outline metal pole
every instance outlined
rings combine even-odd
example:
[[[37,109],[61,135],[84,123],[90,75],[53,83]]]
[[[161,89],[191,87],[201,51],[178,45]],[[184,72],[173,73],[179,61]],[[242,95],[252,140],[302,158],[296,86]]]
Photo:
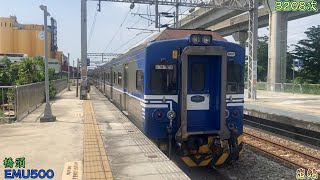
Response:
[[[68,66],[68,91],[71,91],[70,86],[70,55],[68,52],[68,64],[67,62]]]
[[[179,0],[176,0],[176,6],[175,19],[175,28],[178,28],[179,14],[179,3],[178,5]]]
[[[249,3],[250,8],[249,13],[249,25],[248,38],[249,36],[248,44],[248,48],[249,52],[248,57],[248,98],[251,99],[256,99],[256,92],[257,72],[257,53],[258,33],[258,0],[250,0]]]
[[[40,118],[40,122],[52,122],[56,120],[56,117],[52,115],[52,113],[49,98],[49,84],[48,65],[48,48],[47,29],[47,17],[51,15],[47,12],[47,7],[41,4],[40,9],[44,11],[44,50],[45,68],[45,81],[46,99],[46,103],[43,117]]]
[[[74,73],[75,69],[74,62],[73,60],[73,65],[72,69],[73,73],[73,86],[75,84],[74,81],[75,83]]]
[[[295,69],[294,58],[292,64],[293,62],[293,84],[294,82],[294,78],[295,74],[294,73]]]
[[[81,75],[82,79],[81,83],[80,92],[80,99],[82,100],[86,100],[87,98],[87,90],[88,92],[87,85],[87,0],[81,0],[81,70],[82,68]]]
[[[158,6],[158,0],[156,0],[155,3],[155,28],[158,28],[159,26],[159,22],[158,21],[159,17]]]
[[[78,97],[78,87],[79,81],[78,83],[79,79],[79,59],[77,59],[77,72],[76,70],[77,74],[77,79],[76,83],[77,81],[76,88],[76,97]]]
[[[293,60],[293,92],[292,90],[293,94],[295,90],[295,83],[294,79],[295,73],[294,75],[295,69],[294,58]]]

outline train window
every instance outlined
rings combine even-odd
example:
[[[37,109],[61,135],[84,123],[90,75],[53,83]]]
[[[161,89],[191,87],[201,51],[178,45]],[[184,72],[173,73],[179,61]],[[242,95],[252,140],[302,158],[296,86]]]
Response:
[[[113,75],[113,84],[116,84],[117,77],[116,76],[116,72],[114,72]]]
[[[110,73],[106,73],[106,82],[108,82],[108,74]]]
[[[122,83],[122,73],[120,72],[118,72],[118,85],[120,85],[121,87]]]
[[[191,82],[191,89],[194,91],[200,91],[204,90],[205,80],[204,64],[197,63],[193,63],[191,67]]]
[[[243,87],[243,83],[242,79],[243,77],[242,70],[242,66],[239,64],[237,64],[233,61],[229,61],[227,65],[227,85],[226,92],[230,94],[235,94],[242,93]]]
[[[107,73],[107,82],[111,83],[110,82],[110,73]]]
[[[136,73],[136,90],[140,91],[138,92],[143,92],[144,84],[144,74],[142,70],[137,70]]]
[[[152,94],[176,94],[177,92],[177,84],[176,69],[176,65],[170,65],[170,68],[166,68],[164,69],[160,68],[156,68],[156,65],[154,65],[152,69],[151,80],[151,90]]]

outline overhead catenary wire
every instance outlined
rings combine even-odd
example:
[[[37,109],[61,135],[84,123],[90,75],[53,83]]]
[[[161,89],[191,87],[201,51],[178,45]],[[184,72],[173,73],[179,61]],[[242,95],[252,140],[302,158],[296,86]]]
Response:
[[[88,43],[88,50],[90,47],[90,45],[94,30],[95,29],[96,19],[98,12],[98,6],[97,6],[95,11],[94,18],[93,22],[91,26],[90,31]]]
[[[130,39],[126,42],[117,48],[113,53],[117,52],[119,50],[124,46],[136,38],[144,32],[144,30],[141,30],[140,33],[136,34],[133,38]],[[143,29],[145,29],[149,28],[153,23],[152,21],[146,28]]]
[[[114,53],[116,52],[132,41],[139,36],[144,33],[145,30],[141,30],[140,33],[136,34],[133,38],[129,39],[128,41],[124,43],[115,50],[112,52]],[[149,23],[151,24],[148,23],[148,26],[145,28],[142,29],[146,29],[150,27],[154,22]],[[149,14],[149,12],[151,13],[151,9],[150,11],[149,10],[147,6],[147,14]],[[172,8],[171,8],[165,12],[168,12],[174,8],[173,6]],[[143,19],[141,18],[141,16],[139,20]]]
[[[114,39],[123,25],[131,11],[131,9],[130,9],[121,23],[116,32],[106,47],[103,52],[107,52],[106,51],[111,44]]]

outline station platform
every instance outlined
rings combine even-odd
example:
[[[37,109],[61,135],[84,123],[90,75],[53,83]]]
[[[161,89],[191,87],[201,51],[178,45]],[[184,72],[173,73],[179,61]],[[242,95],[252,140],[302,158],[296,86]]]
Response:
[[[257,100],[252,100],[247,98],[248,94],[246,90],[245,93],[244,114],[255,117],[272,121],[275,121],[280,123],[289,125],[303,129],[306,129],[317,132],[320,132],[320,95],[297,94],[277,92],[257,90]]]
[[[130,120],[101,93],[94,87],[91,87],[90,97],[97,121],[99,125],[101,134],[104,142],[114,178],[117,179],[151,179],[155,180],[166,179],[189,179],[179,167],[166,156],[163,152],[159,150],[157,146],[144,135]]]
[[[39,120],[43,116],[44,108],[44,104],[24,118],[22,121],[9,124],[4,124],[0,125],[0,140],[1,144],[0,155],[1,164],[0,167],[0,177],[4,177],[4,169],[22,169],[15,166],[5,168],[3,163],[4,159],[11,157],[14,161],[18,158],[25,158],[25,170],[30,169],[42,169],[46,170],[51,169],[54,171],[54,179],[59,180],[123,179],[190,179],[147,138],[111,103],[93,86],[89,95],[89,100],[82,101],[75,97],[76,92],[75,87],[71,87],[71,91],[63,90],[52,103],[52,111],[57,120],[54,122],[40,123]]]

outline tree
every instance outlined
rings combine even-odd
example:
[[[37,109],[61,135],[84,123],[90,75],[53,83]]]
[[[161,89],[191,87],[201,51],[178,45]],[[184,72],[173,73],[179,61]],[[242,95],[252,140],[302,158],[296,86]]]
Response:
[[[264,36],[258,38],[258,45],[257,64],[257,80],[260,81],[265,81],[267,80],[268,66],[268,38],[265,34]],[[248,74],[247,76],[248,68],[248,63],[246,63],[245,66],[245,81],[249,80],[248,79]],[[247,56],[246,58],[246,62],[248,62],[247,60]]]
[[[320,25],[316,26],[318,27],[314,26],[310,27],[305,33],[307,36],[307,38],[299,41],[297,45],[295,45],[295,48],[292,54],[295,59],[303,60],[304,63],[302,68],[299,73],[299,79],[301,79],[301,83],[306,83],[319,84],[320,82]]]
[[[265,81],[267,80],[268,68],[268,37],[265,35],[261,37],[259,37],[258,42],[258,46],[257,63],[257,80],[260,81]]]
[[[16,84],[20,85],[33,83],[38,82],[38,76],[37,78],[38,70],[37,65],[35,64],[33,59],[27,58],[25,59],[23,59],[20,63],[19,61],[18,79],[16,80]]]
[[[287,82],[294,82],[292,81],[293,77],[293,71],[294,67],[293,64],[293,60],[295,59],[293,54],[289,52],[287,52],[287,60],[286,65],[287,63],[286,72],[286,78]],[[295,72],[295,76],[299,75],[297,73],[297,72]]]
[[[9,69],[11,65],[11,61],[6,57],[4,57],[4,58],[0,60],[0,84],[3,85],[10,85],[11,75],[9,71],[7,70]]]

